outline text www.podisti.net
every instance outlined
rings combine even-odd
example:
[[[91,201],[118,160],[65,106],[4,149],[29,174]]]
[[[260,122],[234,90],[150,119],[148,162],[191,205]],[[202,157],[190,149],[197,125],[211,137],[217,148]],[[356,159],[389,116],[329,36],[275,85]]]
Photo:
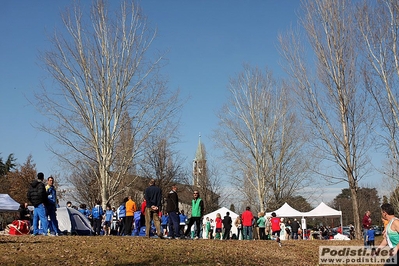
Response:
[[[366,248],[363,246],[319,246],[319,264],[378,264],[393,265],[397,263],[397,254],[393,255],[391,250],[387,247],[382,249],[370,248]]]

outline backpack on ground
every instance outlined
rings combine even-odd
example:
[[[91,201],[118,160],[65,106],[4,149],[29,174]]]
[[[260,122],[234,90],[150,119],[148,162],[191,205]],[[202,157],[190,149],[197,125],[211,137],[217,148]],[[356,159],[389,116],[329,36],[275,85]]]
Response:
[[[10,224],[8,225],[8,229],[9,229],[8,233],[11,235],[25,235],[30,234],[30,226],[29,221],[25,220],[15,220]]]

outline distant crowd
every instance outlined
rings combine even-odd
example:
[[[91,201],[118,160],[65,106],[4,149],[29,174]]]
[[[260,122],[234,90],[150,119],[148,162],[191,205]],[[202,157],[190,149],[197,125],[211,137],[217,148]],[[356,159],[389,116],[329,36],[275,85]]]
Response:
[[[131,196],[126,197],[118,207],[107,204],[104,211],[100,201],[97,201],[94,207],[88,208],[86,204],[80,204],[78,208],[68,200],[67,207],[76,209],[90,221],[94,235],[141,236],[164,238],[222,239],[267,240],[273,239],[280,240],[301,238],[302,232],[299,224],[296,219],[285,222],[283,218],[279,218],[273,213],[273,217],[265,217],[265,213],[259,212],[257,216],[253,216],[249,207],[233,221],[228,211],[223,218],[219,212],[215,217],[204,217],[204,205],[198,191],[193,191],[193,195],[190,219],[183,210],[179,210],[179,202],[176,183],[171,185],[171,190],[167,195],[166,209],[162,210],[162,193],[159,187],[155,185],[155,180],[151,180],[144,192],[144,196],[139,207],[133,200]],[[57,206],[57,197],[54,185],[54,178],[50,176],[44,185],[44,173],[38,173],[37,180],[31,183],[27,195],[34,208],[33,215],[28,208],[28,202],[21,206],[21,219],[30,221],[33,226],[32,235],[43,235],[56,236],[64,234],[59,228],[56,214]]]
[[[107,204],[104,211],[101,205],[101,202],[98,201],[96,205],[92,208],[87,208],[86,204],[80,204],[79,207],[73,206],[71,202],[67,202],[67,207],[75,208],[89,219],[94,233],[96,235],[136,236],[145,236],[145,217],[146,201],[144,198],[138,210],[137,205],[130,197],[126,197],[121,204],[117,207]],[[161,228],[163,236],[167,236],[169,231],[169,214],[165,211],[160,211],[159,214]],[[183,209],[179,213],[179,231],[183,235],[188,219]],[[150,232],[151,236],[156,235],[156,229],[154,224],[152,221]]]
[[[274,240],[281,246],[281,240],[295,239],[310,239],[314,237],[320,239],[332,239],[333,229],[321,226],[313,232],[302,228],[297,219],[288,220],[278,217],[274,212],[268,218],[263,211],[254,216],[249,206],[233,220],[228,211],[223,216],[219,213],[214,217],[205,214],[204,203],[198,190],[194,190],[191,205],[191,217],[187,216],[183,210],[179,210],[178,188],[176,184],[172,184],[166,198],[166,207],[163,211],[163,197],[161,189],[155,183],[153,178],[145,189],[143,198],[139,207],[131,196],[125,197],[118,207],[107,204],[104,211],[100,200],[90,209],[84,204],[80,204],[78,208],[67,201],[67,207],[76,209],[89,220],[92,228],[93,235],[138,236],[175,239],[214,239],[227,240],[231,239],[244,240]],[[20,207],[20,219],[32,224],[32,235],[58,236],[67,233],[60,230],[56,214],[58,205],[56,190],[54,186],[54,178],[50,175],[44,184],[44,173],[38,173],[35,181],[31,183],[26,196],[34,208],[33,214],[26,203]],[[365,246],[374,246],[374,238],[375,232],[371,224],[370,212],[366,211],[362,221],[364,242]],[[383,203],[381,212],[384,223],[384,228],[389,228],[391,223],[396,226],[399,233],[399,219],[393,220],[393,206]],[[354,239],[354,226],[349,226],[349,238]],[[387,236],[392,231],[384,231],[382,235]],[[337,232],[342,234],[342,228],[338,227]]]

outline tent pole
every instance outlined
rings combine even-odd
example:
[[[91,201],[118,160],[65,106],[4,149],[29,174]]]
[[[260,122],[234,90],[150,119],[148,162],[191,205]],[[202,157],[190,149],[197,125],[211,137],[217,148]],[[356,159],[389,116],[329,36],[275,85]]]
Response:
[[[340,220],[341,232],[343,235],[343,224],[342,215],[342,211],[340,206],[339,204],[339,210],[341,211]]]

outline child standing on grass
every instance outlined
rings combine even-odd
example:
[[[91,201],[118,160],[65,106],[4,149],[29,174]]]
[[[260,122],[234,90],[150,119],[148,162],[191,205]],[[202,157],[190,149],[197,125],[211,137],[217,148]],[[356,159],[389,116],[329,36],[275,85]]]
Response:
[[[375,241],[375,232],[374,228],[371,227],[367,232],[367,243],[370,248],[374,248],[375,246],[374,239]]]
[[[217,212],[215,221],[216,225],[216,232],[215,239],[221,239],[222,226],[222,222],[221,215],[222,214],[218,213]]]
[[[168,227],[169,219],[168,214],[167,212],[163,212],[161,218],[161,224],[162,232],[164,236],[167,236],[168,232],[167,227]]]
[[[211,239],[211,225],[209,217],[206,217],[206,225],[205,223],[206,235],[207,239]]]
[[[106,206],[106,211],[104,215],[105,216],[104,227],[103,226],[104,231],[104,235],[110,235],[110,232],[111,224],[113,216],[113,212],[110,205],[108,203]]]

